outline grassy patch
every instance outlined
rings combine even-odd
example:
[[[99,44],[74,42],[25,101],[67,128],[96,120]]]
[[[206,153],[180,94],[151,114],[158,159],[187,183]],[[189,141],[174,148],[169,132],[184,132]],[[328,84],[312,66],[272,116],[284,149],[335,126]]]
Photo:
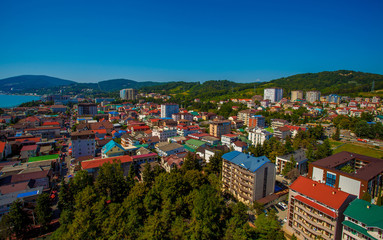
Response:
[[[59,154],[54,154],[52,155],[46,155],[35,157],[30,157],[28,161],[29,162],[34,162],[39,161],[50,160],[59,158]]]
[[[332,148],[336,147],[342,144],[343,144],[343,143],[339,141],[329,140],[330,144]]]
[[[359,145],[348,143],[334,150],[334,154],[339,152],[346,151],[355,153],[372,157],[378,158],[382,158],[383,156],[383,151],[376,149]]]

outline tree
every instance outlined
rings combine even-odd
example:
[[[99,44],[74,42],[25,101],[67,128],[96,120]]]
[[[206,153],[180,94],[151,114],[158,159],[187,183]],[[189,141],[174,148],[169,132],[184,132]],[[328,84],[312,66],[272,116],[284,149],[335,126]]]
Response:
[[[336,131],[332,137],[333,140],[338,141],[340,140],[340,131],[339,127],[336,127]]]
[[[191,225],[190,231],[192,239],[219,239],[221,227],[220,226],[220,216],[223,206],[222,201],[217,197],[217,193],[212,187],[208,185],[203,185],[200,189],[197,194],[193,203],[193,207]]]
[[[218,176],[221,174],[222,170],[222,158],[223,152],[217,151],[209,160],[209,161],[207,164],[207,170],[209,173],[213,173],[217,175]]]
[[[151,168],[151,166],[149,162],[147,160],[144,166],[144,169],[142,173],[143,182],[148,185],[151,185],[154,180],[154,174]]]
[[[73,193],[71,185],[70,185],[72,180],[70,180],[69,184],[64,181],[63,181],[61,186],[60,189],[58,197],[59,198],[58,203],[58,207],[61,211],[66,210],[71,210],[73,209],[74,201],[74,193]]]
[[[4,220],[5,221],[9,224],[9,228],[7,232],[11,234],[13,234],[18,238],[24,238],[29,229],[30,226],[32,222],[27,213],[23,208],[22,202],[19,200],[17,200],[12,203],[10,210],[7,216]],[[11,235],[7,236],[11,238]],[[3,223],[3,218],[2,221]]]
[[[263,214],[264,212],[264,205],[256,201],[254,201],[253,204],[252,208],[255,210],[257,215]]]
[[[196,154],[191,154],[193,153],[188,152],[186,157],[185,158],[183,165],[182,164],[181,170],[185,172],[188,170],[200,170],[201,168],[199,161]]]
[[[51,205],[49,196],[47,193],[43,193],[37,198],[37,202],[35,210],[35,214],[37,219],[37,222],[41,225],[41,229],[45,232],[48,228],[49,223],[51,222],[52,214],[52,210],[50,205]]]
[[[83,190],[85,187],[89,186],[93,186],[93,179],[91,175],[85,170],[81,170],[77,172],[71,183],[72,185],[72,187],[75,192],[79,192]]]
[[[125,197],[126,197],[128,192],[129,192],[128,185],[124,177],[122,167],[121,169],[121,164],[119,161],[115,161],[112,163],[108,163],[110,162],[105,163],[100,167],[98,175],[95,184],[96,189],[101,193],[108,197],[112,202],[122,202]]]
[[[288,136],[285,138],[285,148],[287,153],[290,153],[294,151],[292,144],[291,138]]]

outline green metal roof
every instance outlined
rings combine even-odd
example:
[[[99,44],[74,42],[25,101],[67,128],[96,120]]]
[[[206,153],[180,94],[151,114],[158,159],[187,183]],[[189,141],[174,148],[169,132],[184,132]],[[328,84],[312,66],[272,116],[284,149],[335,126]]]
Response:
[[[186,150],[190,152],[195,152],[196,150],[190,147],[185,144],[183,145],[185,149]]]
[[[190,147],[194,149],[196,149],[201,146],[207,143],[199,140],[191,139],[187,141],[186,140],[185,144]]]
[[[198,116],[199,115],[198,112],[193,112],[195,111],[189,113],[192,114],[194,116]]]
[[[30,157],[28,161],[28,162],[32,162],[41,161],[50,160],[59,158],[59,154],[54,154],[52,155],[46,155],[35,157]]]
[[[383,207],[375,205],[363,200],[359,199],[354,199],[356,200],[352,201],[345,211],[343,215],[348,216],[361,222],[365,224],[369,227],[376,227],[382,229],[383,229]]]
[[[349,221],[343,221],[342,224],[349,227],[362,234],[372,239],[377,240],[378,240],[378,239],[370,235],[367,231],[368,230],[360,226]]]
[[[265,130],[271,133],[275,133],[274,132],[273,128],[269,127],[267,128],[265,128]]]

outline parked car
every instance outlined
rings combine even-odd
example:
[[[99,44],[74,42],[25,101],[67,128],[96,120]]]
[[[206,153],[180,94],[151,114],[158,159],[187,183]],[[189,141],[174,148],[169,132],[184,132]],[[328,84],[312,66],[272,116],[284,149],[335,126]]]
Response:
[[[277,204],[283,208],[283,210],[286,210],[287,209],[287,205],[285,203],[281,202],[280,202]]]

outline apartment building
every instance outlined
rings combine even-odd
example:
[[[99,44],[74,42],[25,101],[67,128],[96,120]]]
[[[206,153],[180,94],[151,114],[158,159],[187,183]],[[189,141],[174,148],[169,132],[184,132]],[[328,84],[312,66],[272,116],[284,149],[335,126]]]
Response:
[[[375,240],[383,239],[383,207],[375,205],[363,200],[357,199],[351,202],[347,208],[344,213],[345,219],[343,222],[342,240],[364,240],[368,239]]]
[[[83,131],[74,132],[71,134],[72,150],[72,157],[76,159],[80,157],[86,156],[90,156],[94,157],[95,155],[95,133],[90,130],[87,130]]]
[[[248,140],[250,140],[254,146],[258,144],[263,145],[264,141],[269,140],[273,135],[273,134],[264,129],[259,128],[255,128],[249,131]]]
[[[281,156],[277,156],[276,159],[275,164],[277,173],[282,173],[285,167],[288,162],[292,162],[291,161],[292,156],[296,164],[296,166],[295,166],[299,171],[301,175],[307,173],[308,169],[308,160],[306,156],[305,151],[304,149],[297,149],[297,150],[291,153]]]
[[[355,197],[355,196],[331,187],[325,184],[317,182],[305,177],[300,176],[299,178],[290,185],[288,210],[287,217],[288,219],[286,229],[295,234],[296,238],[304,240],[309,239],[319,239],[320,237],[325,240],[340,240],[342,233],[342,223],[344,219],[343,213],[349,204]]]
[[[152,136],[157,136],[161,142],[164,142],[168,140],[168,138],[170,138],[176,136],[177,136],[177,130],[175,128],[163,127],[164,128],[155,127],[152,131]]]
[[[120,90],[120,98],[124,100],[136,100],[137,98],[137,90],[135,89],[130,88],[128,89],[124,89]]]
[[[261,115],[254,115],[249,118],[248,124],[246,124],[249,128],[253,128],[257,127],[260,128],[264,128],[266,126],[265,123],[265,117]]]
[[[307,91],[306,94],[306,101],[310,103],[313,103],[317,101],[320,101],[320,97],[321,95],[320,91]]]
[[[309,164],[309,168],[308,177],[315,181],[321,182],[336,189],[340,189],[343,191],[361,198],[365,193],[369,193],[372,197],[376,197],[379,191],[383,186],[383,160],[381,159],[371,157],[349,152],[344,151]]]
[[[237,115],[238,120],[244,121],[244,124],[248,126],[249,126],[249,120],[252,115],[257,111],[253,109],[247,109],[245,110],[239,111]]]
[[[291,100],[292,102],[298,100],[298,99],[302,100],[303,98],[303,91],[301,90],[294,90],[296,91],[291,91]]]
[[[86,115],[91,115],[93,116],[97,114],[97,104],[91,103],[82,103],[78,104],[78,114],[79,116]]]
[[[282,99],[283,95],[283,89],[281,88],[265,88],[264,91],[264,100],[268,100],[267,99],[271,101],[271,103],[279,102]]]
[[[222,135],[229,134],[231,129],[231,122],[226,120],[221,120],[223,121],[211,121],[210,124],[209,130],[209,134],[215,137],[216,137],[220,138]]]
[[[179,113],[179,105],[177,104],[162,104],[161,107],[161,118],[171,118],[173,114]]]
[[[223,162],[222,171],[222,190],[229,192],[238,200],[246,204],[251,204],[256,200],[260,199],[273,193],[275,185],[275,167],[266,156],[256,157],[236,151],[233,151],[222,155]]]

